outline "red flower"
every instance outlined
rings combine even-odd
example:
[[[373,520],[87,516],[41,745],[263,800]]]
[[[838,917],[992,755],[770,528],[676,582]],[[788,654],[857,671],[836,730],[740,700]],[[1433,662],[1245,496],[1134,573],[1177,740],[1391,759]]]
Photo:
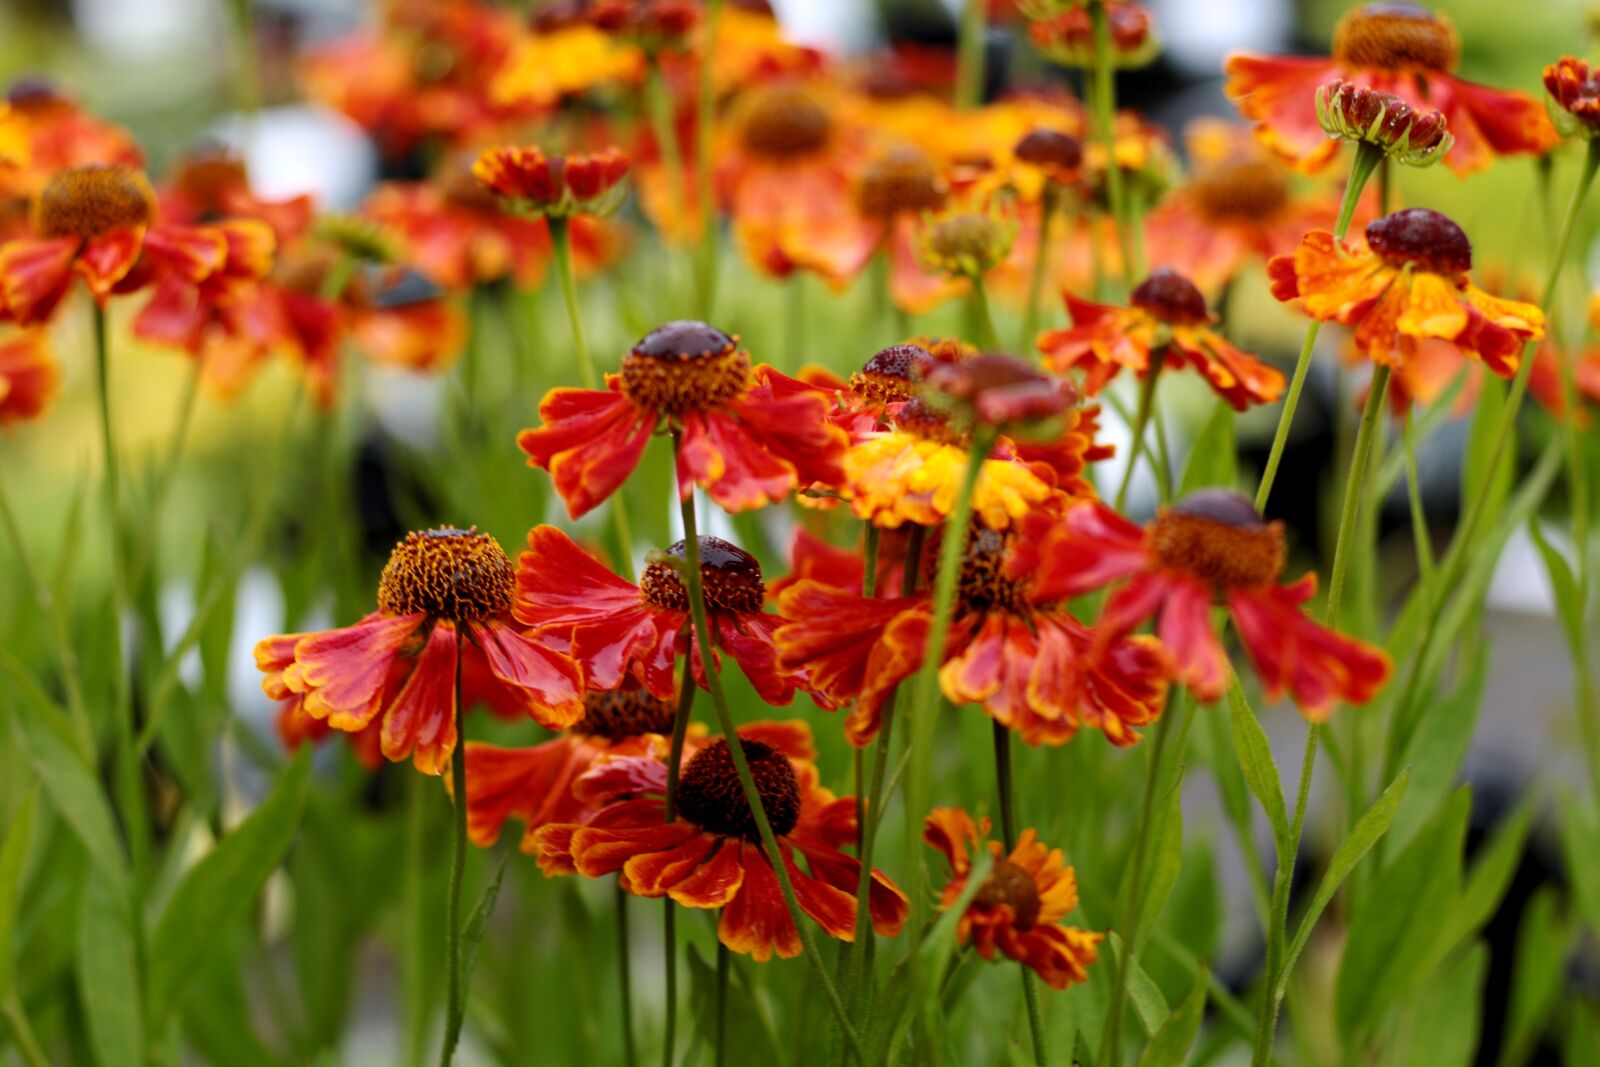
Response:
[[[1201,292],[1187,278],[1168,268],[1159,268],[1133,291],[1128,308],[1099,304],[1064,294],[1073,326],[1041,333],[1037,341],[1048,365],[1060,372],[1079,367],[1084,371],[1084,387],[1093,396],[1122,368],[1128,368],[1143,377],[1150,372],[1152,353],[1165,347],[1164,365],[1175,368],[1193,366],[1217,393],[1241,412],[1252,404],[1271,403],[1281,395],[1286,383],[1280,371],[1232,345],[1211,326],[1213,321]]]
[[[378,588],[378,610],[351,626],[323,632],[283,635],[262,640],[254,651],[266,693],[275,700],[299,699],[303,711],[337,729],[358,733],[380,720],[382,752],[393,761],[411,756],[419,772],[441,774],[456,745],[455,681],[460,653],[464,692],[468,677],[479,679],[491,700],[511,704],[550,729],[568,727],[584,715],[582,671],[567,657],[526,636],[510,622],[514,571],[494,538],[470,530],[440,529],[408,534],[391,555]]]
[[[1301,609],[1317,588],[1314,574],[1288,585],[1278,585],[1286,553],[1281,523],[1265,523],[1246,499],[1226,490],[1202,490],[1163,510],[1149,526],[1141,528],[1099,503],[1077,505],[1041,537],[1036,554],[1016,561],[1049,596],[1074,597],[1121,582],[1105,604],[1097,625],[1102,642],[1130,633],[1147,618],[1156,617],[1155,632],[1175,667],[1174,676],[1206,703],[1220,699],[1228,686],[1228,660],[1210,617],[1214,603],[1227,608],[1270,700],[1287,693],[1310,719],[1322,720],[1339,700],[1360,705],[1371,700],[1391,676],[1391,662],[1381,650],[1339,634],[1309,619]]]
[[[449,289],[462,289],[512,276],[521,288],[537,288],[550,250],[548,231],[542,221],[519,218],[502,211],[497,200],[474,181],[457,177],[438,182],[387,183],[379,187],[362,207],[362,212],[397,235],[404,246],[407,260],[431,280]]]
[[[1114,744],[1129,745],[1139,739],[1135,728],[1154,721],[1163,707],[1167,667],[1153,641],[1121,635],[1102,643],[1063,606],[1066,598],[1055,595],[1009,565],[1017,538],[975,524],[964,552],[949,640],[941,655],[940,683],[953,704],[978,703],[993,719],[1017,731],[1030,744],[1067,742],[1085,724],[1103,731]],[[806,671],[810,685],[832,704],[856,703],[844,728],[852,745],[865,746],[877,732],[884,707],[897,686],[918,669],[924,657],[932,610],[927,595],[864,598],[857,591],[802,579],[779,596],[779,610],[790,622],[776,632],[780,666]],[[1105,655],[1091,655],[1099,644],[1107,647]]]
[[[32,419],[41,414],[53,398],[59,387],[59,371],[43,331],[21,331],[0,337],[0,425],[8,429],[18,422]]]
[[[1556,63],[1546,66],[1543,77],[1544,84],[1553,101],[1563,113],[1571,132],[1579,130],[1592,137],[1600,127],[1600,79],[1585,60],[1572,57],[1564,57]]]
[[[665,822],[666,765],[656,757],[609,760],[599,773],[621,780],[629,797],[601,809],[586,822],[548,825],[535,833],[534,842],[546,873],[576,872],[590,878],[620,872],[622,888],[641,897],[668,897],[687,907],[721,910],[717,936],[726,947],[764,962],[775,953],[786,959],[800,954],[802,941],[784,902],[771,858],[763,849],[752,812],[738,783],[727,741],[719,738],[702,746],[685,762],[677,793],[677,819]],[[856,799],[838,798],[818,784],[809,729],[797,722],[780,733],[781,724],[758,724],[740,731],[740,740],[800,908],[830,936],[850,942],[853,938],[860,862],[840,849],[856,840]],[[909,913],[906,897],[886,875],[873,870],[868,901],[874,929],[882,936],[897,936]]]
[[[628,156],[613,146],[597,153],[548,156],[536,146],[492,148],[479,156],[472,169],[473,175],[486,190],[507,203],[514,213],[529,217],[546,216],[564,218],[576,215],[604,216],[614,213],[627,189],[622,183],[630,167]]]
[[[687,591],[674,567],[661,560],[648,564],[638,586],[614,574],[557,528],[541,524],[529,532],[529,549],[518,561],[514,616],[545,640],[564,643],[594,690],[614,689],[632,676],[658,699],[671,700],[677,692],[673,674],[675,657],[687,655],[697,682],[705,688],[700,655],[693,647]],[[761,610],[765,597],[759,564],[754,557],[720,538],[700,536],[699,555],[713,643],[736,660],[765,702],[783,705],[792,700],[797,676],[778,670],[771,634],[784,620]],[[666,553],[682,559],[685,545],[679,541]]]
[[[94,164],[115,164],[136,169],[144,164],[142,154],[131,133],[80,108],[76,102],[47,81],[31,78],[13,82],[0,106],[0,200],[26,201],[38,194],[56,173],[66,168]],[[10,235],[0,230],[0,239]]]
[[[1030,968],[1049,986],[1058,990],[1087,980],[1087,967],[1097,960],[1097,946],[1104,935],[1061,924],[1060,920],[1078,905],[1075,870],[1064,863],[1062,851],[1038,843],[1035,830],[1025,829],[1008,855],[999,841],[988,840],[989,819],[974,820],[961,808],[935,808],[926,818],[923,839],[944,854],[951,867],[951,879],[942,892],[941,908],[949,909],[962,894],[973,866],[972,851],[985,847],[995,859],[988,876],[960,919],[957,936],[960,944],[973,944],[981,958],[993,961],[998,951]]]
[[[827,420],[827,395],[761,364],[752,370],[748,355],[733,338],[704,323],[677,320],[651,331],[624,358],[621,375],[607,375],[607,390],[554,389],[540,403],[541,428],[524,430],[517,440],[532,465],[548,470],[573,519],[585,514],[617,490],[633,471],[658,423],[665,417],[683,437],[677,472],[680,495],[687,497],[697,483],[725,510],[737,512],[776,503],[802,483],[838,484],[847,436]]]
[[[1330,57],[1273,57],[1237,53],[1226,60],[1227,92],[1247,119],[1253,120],[1260,140],[1296,167],[1311,173],[1331,161],[1340,143],[1329,139],[1318,122],[1315,103],[1317,89],[1336,79],[1389,93],[1422,111],[1439,110],[1456,142],[1444,161],[1460,175],[1486,167],[1495,155],[1545,152],[1555,145],[1558,135],[1539,102],[1525,93],[1492,89],[1454,76],[1461,46],[1453,26],[1445,16],[1408,3],[1377,3],[1351,9],[1336,26]]]

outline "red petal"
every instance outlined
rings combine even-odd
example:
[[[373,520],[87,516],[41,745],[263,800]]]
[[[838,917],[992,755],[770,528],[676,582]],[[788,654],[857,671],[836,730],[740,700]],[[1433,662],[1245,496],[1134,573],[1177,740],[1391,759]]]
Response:
[[[69,289],[72,278],[72,265],[81,243],[75,238],[19,239],[0,245],[0,306],[18,325],[29,326],[46,321]]]
[[[530,456],[529,465],[548,469],[573,519],[584,515],[617,490],[636,467],[656,423],[656,414],[636,407],[620,394],[618,381],[612,379],[607,390],[553,389],[540,404],[541,427],[522,431],[517,444]]]
[[[448,764],[456,742],[456,715],[455,686],[457,655],[457,634],[451,626],[442,623],[435,625],[405,685],[385,712],[382,727],[382,750],[387,758],[396,762],[411,754],[416,769],[423,774],[440,775]]]
[[[582,674],[577,665],[568,657],[552,651],[504,624],[492,622],[471,624],[470,632],[494,676],[517,691],[528,714],[541,725],[551,729],[563,729],[576,723],[584,714]]]

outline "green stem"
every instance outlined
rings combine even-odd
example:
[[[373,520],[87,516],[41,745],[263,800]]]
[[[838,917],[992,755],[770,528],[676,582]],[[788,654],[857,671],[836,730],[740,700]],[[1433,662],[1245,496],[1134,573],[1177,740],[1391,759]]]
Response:
[[[1142,885],[1149,846],[1150,829],[1164,751],[1170,731],[1172,715],[1163,713],[1155,724],[1149,763],[1143,787],[1128,880],[1128,895],[1122,902],[1122,915],[1118,928],[1123,950],[1118,954],[1099,1052],[1094,1062],[1101,1064],[1120,1064],[1119,1048],[1128,981],[1135,952],[1143,901]]]
[[[1040,302],[1049,259],[1049,236],[1056,209],[1058,196],[1053,185],[1048,181],[1041,196],[1036,250],[1032,267],[1024,308],[1024,316],[1016,350],[1020,353],[1028,353],[1033,351],[1040,318]]]
[[[637,1063],[632,1022],[631,943],[628,910],[628,893],[623,889],[620,877],[614,884],[614,914],[617,930],[617,952],[619,1011],[625,1062],[629,1064]]]
[[[712,177],[713,135],[715,120],[715,102],[714,63],[702,62],[699,67],[697,90],[697,110],[695,170],[696,194],[701,229],[697,276],[698,312],[701,321],[710,321],[714,315],[718,277],[718,256],[719,248]],[[720,24],[722,0],[706,0],[703,21],[708,51],[717,47],[717,34]]]
[[[1094,45],[1092,74],[1095,126],[1105,154],[1107,192],[1122,257],[1122,278],[1124,293],[1134,286],[1136,257],[1134,249],[1123,173],[1116,160],[1115,143],[1115,87],[1112,64],[1112,42],[1109,21],[1104,0],[1089,0],[1088,7],[1091,19]]]
[[[1268,458],[1255,499],[1257,513],[1264,513],[1275,480],[1307,375],[1320,325],[1317,320],[1312,319],[1308,324],[1305,338],[1295,366]],[[1333,235],[1340,240],[1347,234],[1363,189],[1383,155],[1382,150],[1362,142],[1358,148],[1345,189]]]
[[[426,1055],[430,1014],[427,1010],[428,968],[423,912],[425,907],[427,803],[433,795],[429,780],[420,775],[410,775],[405,838],[405,906],[407,917],[402,967],[407,1041],[407,1063],[412,1067],[420,1067]]]
[[[467,847],[467,814],[468,802],[462,683],[462,665],[464,654],[464,634],[458,625],[456,635],[456,660],[454,686],[455,745],[452,754],[451,769],[454,804],[452,861],[446,908],[447,943],[446,962],[447,994],[447,1024],[440,1057],[441,1067],[450,1067],[459,1041],[465,1017],[465,992],[462,981],[461,948],[461,903]]]
[[[777,878],[782,896],[803,945],[803,953],[835,1016],[848,1046],[858,1058],[862,1056],[860,1039],[816,945],[815,937],[797,900],[784,854],[772,829],[740,739],[720,681],[712,643],[700,569],[699,548],[693,493],[680,501],[685,540],[684,581],[687,588],[694,634],[711,699],[745,798],[755,819],[763,848]],[[674,459],[681,448],[681,434],[674,430]],[[691,677],[683,684],[694,684]]]
[[[726,1016],[730,961],[730,954],[727,946],[719,940],[717,946],[715,994],[714,1041],[714,1062],[717,1067],[724,1067],[726,1060]]]
[[[665,821],[670,824],[676,817],[676,799],[687,732],[691,719],[697,687],[693,680],[692,667],[686,655],[683,663],[667,768],[668,773],[665,798]],[[677,997],[676,940],[675,903],[670,896],[664,898],[664,943],[665,1029],[663,1059],[664,1067],[672,1067],[675,1052]]]
[[[1416,445],[1413,412],[1408,409],[1402,421],[1403,450],[1408,489],[1408,501],[1423,604],[1425,613],[1431,609],[1434,586],[1435,564],[1430,532],[1428,528],[1416,455]]]
[[[986,0],[965,0],[962,6],[959,28],[956,103],[960,108],[971,108],[981,105],[985,80],[987,22]]]
[[[785,283],[786,296],[785,369],[792,373],[798,371],[804,358],[806,343],[806,324],[807,309],[806,278],[804,272],[797,272],[789,277]]]
[[[997,790],[1001,820],[1002,841],[1007,854],[1015,847],[1017,832],[1017,816],[1012,763],[1011,734],[1008,728],[996,720],[992,722],[991,729],[994,747]],[[1048,1055],[1041,1009],[1033,972],[1026,964],[1021,964],[1021,973],[1035,1062],[1040,1067],[1047,1067]]]
[[[1152,353],[1151,363],[1141,382],[1139,404],[1132,429],[1132,440],[1129,457],[1115,497],[1114,508],[1119,512],[1123,510],[1140,455],[1145,449],[1144,437],[1152,414],[1157,386],[1166,355],[1166,346],[1161,346]]]
[[[969,297],[969,310],[971,317],[971,340],[982,350],[990,352],[998,351],[1000,347],[998,338],[991,314],[985,287],[981,277],[974,277],[971,282]]]

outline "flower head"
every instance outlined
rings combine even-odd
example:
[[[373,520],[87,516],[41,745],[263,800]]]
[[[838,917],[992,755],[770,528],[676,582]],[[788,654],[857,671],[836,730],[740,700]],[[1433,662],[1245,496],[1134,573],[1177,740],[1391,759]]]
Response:
[[[1339,701],[1362,704],[1371,700],[1391,676],[1391,662],[1381,650],[1326,629],[1303,614],[1303,606],[1316,590],[1316,577],[1309,574],[1293,584],[1278,585],[1287,560],[1282,524],[1265,522],[1246,499],[1231,491],[1212,489],[1189,494],[1142,529],[1100,503],[1078,504],[1040,537],[1037,552],[1020,555],[1017,562],[1048,595],[1072,597],[1115,585],[1096,626],[1102,641],[1130,633],[1146,619],[1155,617],[1155,632],[1171,661],[1175,679],[1188,686],[1202,702],[1220,699],[1228,685],[1228,660],[1210,615],[1214,605],[1226,606],[1270,699],[1287,693],[1309,718],[1321,721]]]
[[[1017,234],[1017,222],[994,209],[952,211],[930,219],[919,237],[918,251],[926,266],[953,278],[979,279],[1006,260]]]
[[[951,404],[969,425],[1001,428],[1013,435],[1043,436],[1046,426],[1058,426],[1061,418],[1078,404],[1078,393],[1067,381],[1042,372],[1017,357],[1000,354],[984,354],[958,362],[935,366],[926,374],[931,396]]]
[[[1552,112],[1559,128],[1566,134],[1580,134],[1589,139],[1600,133],[1600,73],[1592,69],[1586,60],[1569,56],[1561,58],[1557,63],[1546,66],[1543,76],[1544,84],[1554,106]]]
[[[1190,280],[1169,268],[1159,268],[1135,288],[1125,309],[1064,295],[1073,326],[1041,333],[1037,342],[1048,366],[1062,373],[1076,367],[1084,372],[1084,388],[1090,395],[1097,394],[1121,368],[1143,376],[1149,373],[1154,352],[1163,351],[1163,366],[1190,366],[1200,373],[1217,393],[1239,410],[1278,399],[1286,384],[1280,371],[1232,345],[1215,328],[1204,297]]]
[[[761,845],[752,808],[738,779],[727,739],[692,744],[678,784],[676,819],[664,822],[667,767],[659,757],[610,758],[589,771],[580,785],[589,795],[603,794],[608,783],[617,783],[610,802],[583,822],[548,824],[533,836],[542,867],[550,874],[573,872],[592,878],[619,872],[623,889],[643,897],[667,897],[687,907],[721,910],[717,936],[726,947],[759,960],[799,955],[802,941],[780,893],[774,862],[783,863],[801,909],[832,938],[853,940],[860,862],[840,849],[856,840],[855,798],[840,798],[820,786],[809,728],[799,723],[755,723],[740,730],[738,739],[781,854],[769,857]],[[868,901],[873,927],[881,936],[896,936],[909,913],[906,897],[882,872],[872,871]]]
[[[1087,968],[1097,960],[1097,947],[1104,935],[1063,924],[1061,920],[1078,905],[1075,870],[1065,864],[1062,852],[1039,843],[1034,829],[1025,829],[1009,853],[999,841],[989,840],[990,825],[987,819],[974,820],[961,808],[935,808],[925,819],[923,840],[943,853],[951,868],[951,878],[942,892],[941,907],[949,909],[963,893],[974,866],[973,852],[983,848],[995,859],[986,878],[959,921],[957,937],[961,945],[972,944],[982,959],[991,960],[1000,952],[1032,970],[1051,988],[1062,989],[1087,980]]]
[[[482,153],[472,167],[473,175],[484,187],[507,203],[512,212],[529,217],[608,216],[616,211],[627,191],[623,181],[630,167],[628,156],[615,147],[591,154],[549,156],[535,146],[495,148]]]
[[[1043,55],[1061,65],[1087,69],[1093,64],[1095,45],[1093,26],[1087,5],[1071,5],[1059,13],[1031,21],[1028,38]],[[1147,66],[1159,52],[1159,41],[1153,32],[1150,14],[1138,3],[1110,0],[1105,5],[1105,14],[1109,23],[1112,65],[1122,70]]]
[[[480,678],[485,699],[517,708],[547,728],[570,726],[584,715],[582,673],[570,658],[528,637],[511,622],[515,576],[511,563],[494,538],[471,529],[439,528],[408,534],[393,551],[379,581],[378,610],[352,626],[323,632],[282,635],[262,640],[254,651],[266,693],[275,699],[296,701],[305,713],[340,730],[357,733],[380,721],[382,754],[395,761],[411,757],[419,772],[441,774],[457,742],[456,677]]]
[[[1420,111],[1393,94],[1358,86],[1342,80],[1336,80],[1318,88],[1315,98],[1318,120],[1325,132],[1336,140],[1373,145],[1398,163],[1418,167],[1430,166],[1447,154],[1454,140],[1440,111]]]
[[[524,430],[517,440],[532,465],[549,471],[573,518],[583,515],[616,491],[636,467],[652,434],[663,419],[681,434],[677,478],[684,497],[699,483],[725,510],[738,511],[765,506],[806,483],[837,484],[847,435],[828,420],[827,394],[763,365],[753,367],[737,339],[705,323],[683,320],[665,324],[643,337],[624,357],[621,375],[608,375],[605,390],[554,389],[540,405],[541,427]]]
[[[1281,301],[1299,299],[1306,314],[1320,321],[1337,321],[1354,329],[1356,342],[1373,362],[1399,367],[1414,358],[1419,342],[1434,339],[1447,341],[1488,365],[1496,374],[1507,378],[1516,372],[1523,342],[1544,336],[1543,312],[1531,305],[1495,297],[1472,285],[1467,276],[1472,262],[1472,246],[1462,229],[1446,216],[1428,209],[1411,208],[1384,217],[1367,226],[1365,247],[1338,241],[1327,230],[1308,233],[1293,254],[1275,257],[1268,265],[1274,294]]]

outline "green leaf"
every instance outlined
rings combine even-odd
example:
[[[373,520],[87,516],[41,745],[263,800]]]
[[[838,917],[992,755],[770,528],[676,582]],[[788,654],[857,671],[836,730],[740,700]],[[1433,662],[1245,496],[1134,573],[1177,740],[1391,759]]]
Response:
[[[1557,792],[1560,835],[1569,878],[1572,882],[1573,896],[1583,920],[1593,932],[1600,933],[1600,852],[1594,848],[1594,842],[1600,838],[1600,828],[1586,806],[1564,789]]]
[[[1139,1060],[1139,1067],[1176,1067],[1184,1062],[1188,1052],[1198,1033],[1204,1013],[1207,998],[1208,972],[1202,967],[1184,1001],[1168,1017],[1156,1033]]]
[[[1410,773],[1409,768],[1400,774],[1361,817],[1335,852],[1287,952],[1281,972],[1280,986],[1286,985],[1287,979],[1322,915],[1339,888],[1365,855],[1388,830],[1408,786]]]
[[[83,844],[100,875],[120,896],[128,893],[125,857],[109,805],[76,740],[63,712],[48,698],[27,670],[8,653],[0,649],[0,668],[8,676],[15,699],[10,702],[12,731],[20,747],[27,752],[52,803]]]
[[[1510,884],[1522,855],[1536,809],[1537,794],[1530,792],[1495,832],[1492,839],[1478,849],[1476,859],[1468,874],[1463,892],[1456,902],[1434,953],[1436,958],[1441,958],[1478,932],[1491,918]]]
[[[1383,1067],[1407,1067],[1414,1064],[1426,1064],[1430,1067],[1471,1067],[1479,1040],[1483,985],[1487,967],[1488,949],[1480,944],[1453,960],[1452,965],[1433,977],[1411,1007],[1398,1021],[1398,1037],[1384,1049]]]
[[[85,883],[80,904],[77,938],[77,979],[87,1025],[89,1043],[99,1067],[142,1067],[146,1060],[145,1035],[136,944],[132,931],[133,917],[127,896],[90,871]],[[202,927],[191,930],[194,941],[204,941],[207,933]]]
[[[167,903],[152,937],[150,960],[150,1019],[158,1029],[179,1004],[186,985],[203,966],[218,937],[248,911],[253,899],[286,852],[298,828],[309,769],[309,750],[305,750],[286,768],[271,795],[248,818],[222,840],[188,872]]]
[[[1235,427],[1236,413],[1227,402],[1217,401],[1211,416],[1194,440],[1180,480],[1180,496],[1206,487],[1235,488],[1238,478]]]
[[[1129,966],[1127,988],[1128,998],[1143,1029],[1149,1035],[1154,1035],[1172,1013],[1159,987],[1150,977],[1138,960],[1134,959]],[[1108,932],[1108,940],[1114,955],[1119,961],[1124,951],[1124,944],[1119,934],[1114,930]]]
[[[1482,651],[1481,639],[1476,636],[1459,648],[1464,673],[1451,694],[1437,696],[1411,739],[1400,762],[1412,770],[1407,802],[1397,815],[1384,848],[1392,853],[1404,847],[1435,812],[1457,783],[1481,711],[1491,658]]]
[[[36,813],[38,792],[31,788],[12,821],[0,850],[0,1002],[13,991],[15,979],[14,945],[21,885]]]
[[[1282,866],[1292,861],[1293,846],[1280,777],[1273,758],[1269,741],[1245,699],[1237,675],[1232,675],[1228,693],[1233,744],[1247,786],[1262,805],[1272,827],[1278,862]]]
[[[726,987],[724,1048],[731,1062],[777,1065],[784,1061],[776,1035],[765,1023],[765,1018],[750,991],[734,978],[731,972]],[[689,966],[689,983],[692,1008],[698,1039],[708,1051],[715,1048],[716,998],[716,967],[703,957],[696,945],[688,944],[686,954]]]
[[[494,874],[486,886],[462,931],[461,981],[460,985],[463,997],[467,995],[477,960],[477,953],[485,938],[489,919],[492,915],[503,881],[510,853],[502,853]]]
[[[1510,489],[1516,451],[1514,437],[1509,439],[1497,466],[1491,471],[1490,465],[1507,403],[1507,387],[1499,381],[1484,380],[1474,410],[1463,462],[1462,485],[1462,500],[1472,500],[1487,492],[1483,514],[1497,515]]]
[[[1570,565],[1561,553],[1552,546],[1544,535],[1537,517],[1531,515],[1526,525],[1531,539],[1540,553],[1552,587],[1558,617],[1562,623],[1566,639],[1574,656],[1583,655],[1585,651],[1584,630],[1584,607],[1576,578]]]
[[[1536,890],[1526,906],[1515,942],[1515,955],[1505,1034],[1497,1064],[1501,1067],[1514,1067],[1528,1058],[1549,1021],[1564,983],[1564,962],[1576,932],[1575,926],[1563,919],[1557,891],[1554,886],[1546,885]]]
[[[1136,957],[1150,936],[1176,884],[1182,864],[1183,826],[1181,803],[1181,788],[1175,783],[1161,800],[1150,828],[1150,855],[1145,872],[1146,883],[1140,912],[1141,918],[1134,948]],[[1127,873],[1131,875],[1131,861]]]

